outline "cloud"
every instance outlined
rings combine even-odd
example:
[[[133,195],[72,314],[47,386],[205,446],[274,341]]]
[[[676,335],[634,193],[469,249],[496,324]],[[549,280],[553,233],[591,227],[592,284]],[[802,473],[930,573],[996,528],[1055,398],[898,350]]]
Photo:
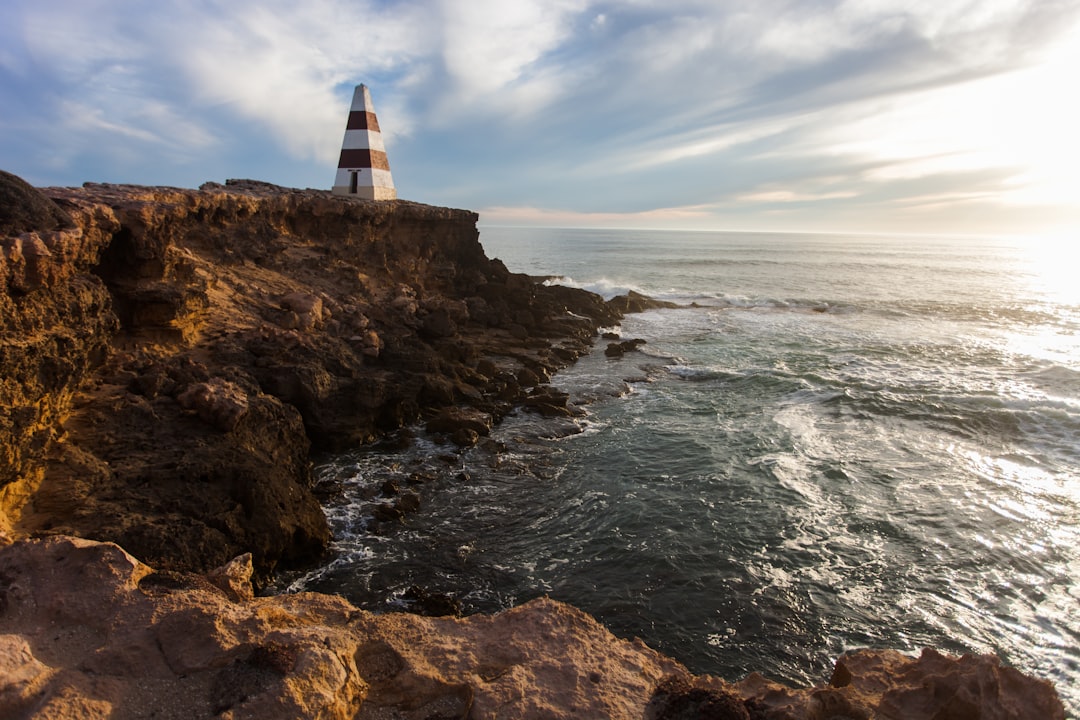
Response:
[[[518,81],[544,55],[564,41],[570,20],[583,10],[586,4],[577,0],[522,0],[515,2],[500,0],[475,0],[465,3],[444,0],[439,3],[443,21],[442,53],[448,75],[453,80],[456,94],[461,94],[466,101],[476,96],[497,92]]]
[[[520,206],[516,207],[490,207],[480,211],[483,224],[498,225],[535,225],[555,227],[661,227],[697,221],[709,221],[713,216],[712,208],[705,206],[691,206],[663,208],[634,212],[581,212]]]
[[[168,182],[201,168],[298,184],[327,182],[339,147],[344,112],[356,82],[371,86],[395,172],[406,197],[478,207],[564,208],[589,223],[606,214],[655,222],[660,215],[723,218],[750,208],[862,213],[898,213],[918,205],[893,201],[903,196],[992,203],[1012,207],[1074,205],[1077,158],[1071,130],[1080,123],[1068,92],[1076,70],[1080,8],[1074,0],[761,0],[752,4],[702,0],[314,0],[300,5],[284,0],[163,0],[152,5],[132,0],[7,0],[0,9],[0,123],[6,131],[0,149],[14,166],[51,168],[49,178],[124,174],[141,167]],[[947,184],[978,181],[978,190]]]
[[[327,163],[335,160],[342,126],[342,108],[351,96],[351,85],[372,74],[407,62],[414,56],[419,24],[407,8],[389,15],[371,3],[316,0],[307,3],[204,0],[196,3],[87,3],[76,6],[47,1],[24,7],[20,19],[30,58],[64,86],[65,95],[93,108],[96,118],[112,118],[122,107],[131,120],[145,119],[145,127],[127,126],[145,139],[163,118],[162,105],[172,105],[171,116],[204,115],[221,109],[252,126],[270,131],[288,154]],[[139,102],[147,108],[131,110]],[[120,121],[104,120],[120,127]]]
[[[736,197],[737,202],[760,203],[804,203],[853,198],[858,196],[858,192],[850,191],[842,191],[810,193],[787,190],[762,190],[754,192],[742,194]]]
[[[252,123],[267,128],[292,156],[330,163],[336,160],[342,128],[343,108],[347,108],[353,84],[410,62],[415,56],[414,46],[424,46],[424,25],[407,9],[391,15],[369,3],[316,0],[299,5],[289,2],[249,4],[230,2],[215,3],[216,23],[199,31],[195,42],[173,49],[174,61],[186,77],[196,104],[223,106]]]

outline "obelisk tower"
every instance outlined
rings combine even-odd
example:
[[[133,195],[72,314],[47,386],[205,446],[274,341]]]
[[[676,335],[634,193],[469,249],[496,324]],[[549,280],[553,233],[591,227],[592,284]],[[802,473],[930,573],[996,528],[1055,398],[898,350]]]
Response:
[[[397,197],[379,127],[368,88],[362,84],[356,86],[347,122],[335,181],[332,190],[333,194],[354,196],[374,200],[391,200]]]

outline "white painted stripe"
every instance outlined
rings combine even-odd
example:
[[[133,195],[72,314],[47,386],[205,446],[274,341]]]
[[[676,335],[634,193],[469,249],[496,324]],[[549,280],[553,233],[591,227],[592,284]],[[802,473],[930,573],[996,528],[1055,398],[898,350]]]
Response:
[[[368,149],[385,152],[385,147],[380,133],[367,130],[346,130],[344,136],[342,144],[342,149]]]
[[[372,169],[372,185],[376,187],[393,188],[394,186],[391,173],[389,171],[378,169]]]
[[[347,168],[338,169],[334,184],[335,192],[340,188],[348,189],[351,182],[351,172],[357,172],[357,186],[392,188],[394,187],[391,173],[384,170],[367,168],[351,170]]]

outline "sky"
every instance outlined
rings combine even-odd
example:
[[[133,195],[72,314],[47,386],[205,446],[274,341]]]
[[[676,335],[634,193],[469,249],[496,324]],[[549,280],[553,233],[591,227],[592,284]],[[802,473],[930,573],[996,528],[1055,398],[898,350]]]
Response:
[[[110,182],[193,187],[230,178],[252,178],[292,187],[330,188],[354,85],[370,87],[400,198],[479,211],[482,224],[784,231],[1080,236],[1080,0],[304,0],[4,0],[0,7],[0,167],[39,186]]]

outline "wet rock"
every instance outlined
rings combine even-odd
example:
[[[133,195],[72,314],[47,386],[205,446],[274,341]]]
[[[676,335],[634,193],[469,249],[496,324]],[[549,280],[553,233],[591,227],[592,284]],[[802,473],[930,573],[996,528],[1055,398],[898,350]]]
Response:
[[[473,447],[477,445],[480,439],[480,434],[471,428],[462,427],[455,430],[451,433],[450,438],[453,443],[459,447],[464,448]]]
[[[581,411],[568,407],[569,393],[563,392],[549,386],[536,388],[520,402],[526,410],[548,417],[572,417],[582,415]]]
[[[607,302],[608,306],[617,313],[624,314],[637,313],[652,309],[669,309],[679,307],[676,303],[658,300],[630,290],[626,295],[614,297]]]
[[[447,616],[460,617],[462,612],[461,604],[459,600],[443,593],[430,592],[414,584],[404,593],[403,597],[408,603],[408,608],[410,612],[420,615],[432,617],[438,617]]]
[[[517,373],[516,380],[517,384],[524,387],[534,387],[538,385],[543,381],[539,374],[532,369],[528,368],[523,368]]]
[[[400,495],[394,503],[395,507],[403,513],[407,513],[416,512],[420,507],[420,495],[414,491],[409,490],[402,493]]]
[[[646,344],[646,341],[642,339],[634,339],[615,343],[609,343],[605,350],[606,357],[621,357],[626,353],[636,351],[642,345]]]
[[[490,432],[493,422],[490,414],[470,408],[452,407],[442,409],[437,415],[426,423],[426,430],[430,433],[437,433],[452,434],[459,431],[467,431],[473,433],[477,436],[485,436]]]
[[[645,720],[752,720],[744,701],[734,693],[725,689],[695,687],[691,680],[684,677],[674,676],[667,678],[656,687],[645,712]]]
[[[380,523],[393,522],[401,522],[404,518],[404,512],[392,502],[385,502],[376,505],[373,511],[373,516],[376,521]]]

